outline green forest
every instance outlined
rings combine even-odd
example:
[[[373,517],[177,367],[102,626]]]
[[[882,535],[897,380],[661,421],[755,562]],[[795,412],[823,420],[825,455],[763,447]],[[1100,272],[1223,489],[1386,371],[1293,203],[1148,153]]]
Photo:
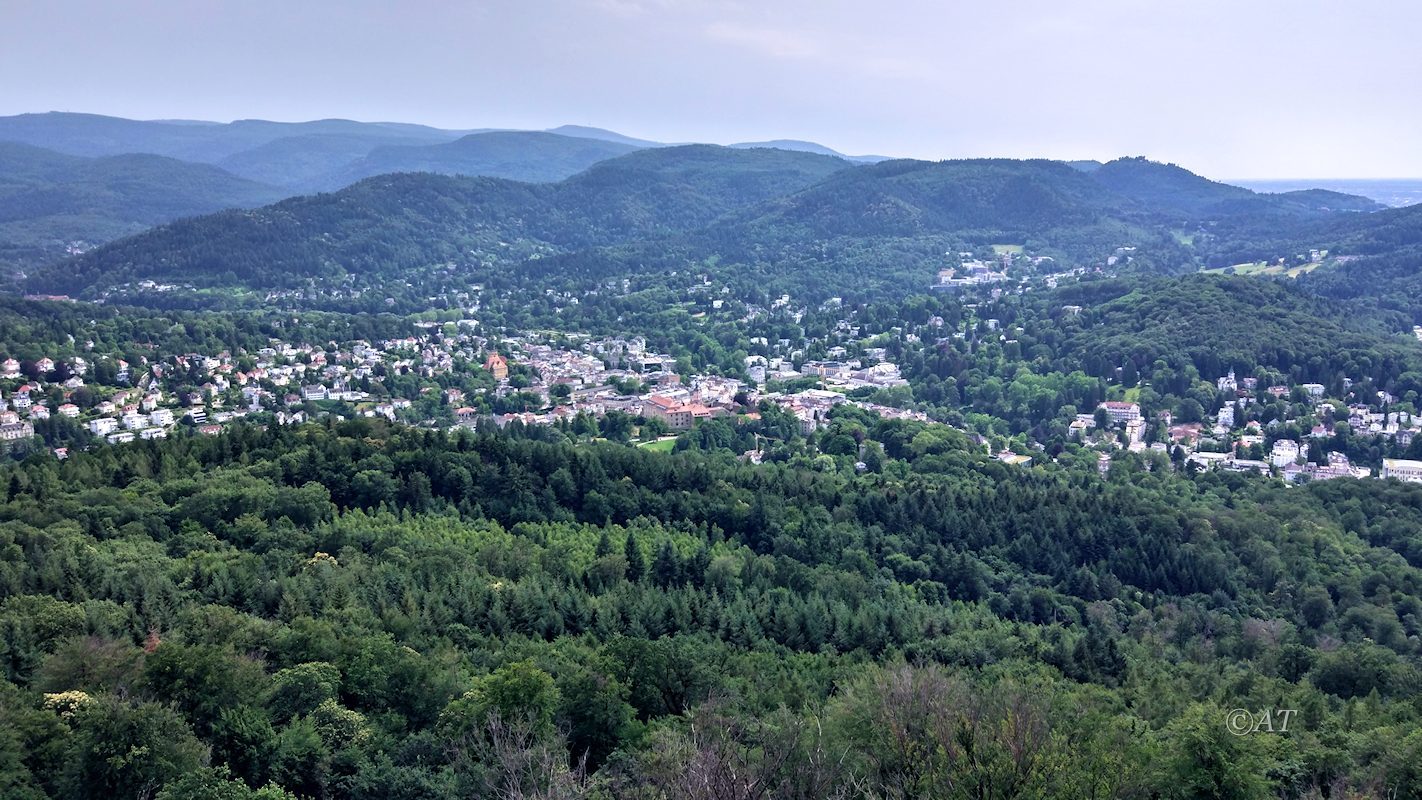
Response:
[[[557,183],[529,183],[467,174],[509,174],[484,167],[459,176],[413,173],[374,176],[332,193],[293,198],[253,211],[232,211],[178,221],[34,272],[19,283],[26,290],[96,298],[120,295],[163,307],[230,308],[272,301],[252,291],[296,292],[304,306],[341,310],[422,310],[473,283],[523,290],[519,303],[559,283],[584,292],[612,278],[646,278],[695,268],[735,285],[808,296],[883,299],[923,289],[952,252],[1010,241],[1071,266],[1098,263],[1115,248],[1131,247],[1134,272],[1163,275],[1275,256],[1331,243],[1380,240],[1388,232],[1411,236],[1416,227],[1406,220],[1363,198],[1325,192],[1262,194],[1208,180],[1174,166],[1127,158],[1085,170],[1052,160],[979,159],[936,162],[896,160],[864,165],[813,153],[693,145],[639,150],[602,161]],[[419,162],[412,166],[450,173],[457,168]],[[160,294],[139,286],[144,281],[166,285]]]
[[[1001,465],[949,429],[840,409],[813,456],[777,418],[700,427],[670,454],[591,440],[554,427],[443,434],[364,421],[265,429],[237,426],[218,438],[189,436],[75,453],[62,463],[42,453],[0,471],[0,665],[0,791],[6,798],[947,798],[1417,797],[1422,790],[1422,536],[1422,488],[1383,481],[1342,481],[1291,489],[1244,475],[1174,474],[1122,459],[1099,478],[1094,457],[1027,471]],[[1291,724],[1235,736],[1225,718],[1239,708],[1254,714],[1293,709]],[[752,434],[780,442],[758,467],[734,458]]]
[[[1069,162],[1036,159],[880,160],[772,147],[666,146],[587,128],[489,132],[356,122],[181,124],[55,114],[0,117],[0,425],[0,800],[1196,800],[1400,800],[1422,798],[1422,484],[1387,478],[1389,459],[1422,459],[1422,213],[1328,190],[1258,193],[1143,158]]]

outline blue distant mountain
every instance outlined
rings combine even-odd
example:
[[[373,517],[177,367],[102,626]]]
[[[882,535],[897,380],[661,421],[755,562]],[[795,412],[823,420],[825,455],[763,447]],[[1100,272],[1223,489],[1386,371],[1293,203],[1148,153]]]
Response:
[[[746,142],[729,145],[730,147],[740,149],[767,148],[827,155],[859,163],[876,163],[881,161],[890,160],[890,157],[873,155],[850,156],[814,142],[800,140],[779,139],[756,142]]]
[[[1258,192],[1279,193],[1312,189],[1324,189],[1366,197],[1388,206],[1399,207],[1422,203],[1422,179],[1281,179],[1277,180],[1237,180],[1231,182]]]

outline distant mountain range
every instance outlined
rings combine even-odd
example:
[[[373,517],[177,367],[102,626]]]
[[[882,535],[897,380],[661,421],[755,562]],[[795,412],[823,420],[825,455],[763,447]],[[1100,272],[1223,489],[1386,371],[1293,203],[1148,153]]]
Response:
[[[429,172],[450,175],[479,175],[531,182],[552,182],[569,177],[599,162],[637,150],[643,146],[602,139],[581,137],[544,132],[488,132],[468,135],[451,142],[429,145],[384,145],[320,179],[323,189],[337,189],[371,176],[399,172]]]
[[[1174,164],[1161,164],[1141,158],[1123,158],[1102,165],[1086,174],[1111,189],[1138,201],[1195,217],[1236,216],[1251,213],[1279,215],[1287,217],[1306,217],[1337,212],[1378,211],[1386,206],[1368,198],[1320,189],[1301,189],[1278,193],[1258,193],[1246,188],[1208,180]]]
[[[72,250],[104,243],[167,221],[228,208],[246,208],[297,195],[339,189],[374,175],[398,172],[429,172],[447,175],[486,176],[529,182],[559,182],[599,162],[640,149],[669,146],[594,127],[567,125],[545,131],[445,130],[419,125],[328,120],[292,123],[251,120],[223,123],[183,120],[140,121],[96,115],[53,112],[0,117],[0,136],[5,172],[0,178],[0,274],[28,269]],[[815,143],[786,140],[736,145],[842,156]]]
[[[813,153],[841,158],[858,163],[874,163],[891,159],[886,156],[867,155],[859,156],[848,156],[813,142],[797,140],[778,139],[760,142],[748,142],[732,144],[732,148],[743,149],[768,148]]]
[[[67,155],[21,144],[0,141],[0,263],[29,266],[61,259],[72,247],[91,246],[135,233],[176,218],[214,212],[226,208],[249,208],[273,202],[287,194],[278,188],[241,178],[214,166],[148,154],[115,155],[93,158]]]
[[[490,275],[518,267],[521,275],[589,275],[686,267],[688,263],[738,264],[747,280],[825,290],[866,291],[889,284],[918,285],[951,249],[1009,242],[1071,261],[1086,261],[1119,246],[1147,244],[1139,264],[1160,273],[1233,264],[1322,247],[1377,256],[1416,236],[1413,217],[1396,217],[1366,197],[1315,187],[1268,193],[1212,181],[1177,166],[1128,157],[1109,162],[985,159],[934,162],[846,156],[810,141],[772,140],[729,145],[667,145],[592,127],[564,126],[547,131],[451,131],[415,125],[327,120],[298,123],[145,121],[52,112],[0,118],[0,271],[26,273],[24,289],[96,296],[141,280],[257,290],[312,286],[335,280],[369,285],[436,268]]]
[[[498,133],[508,138],[527,133],[531,148],[545,148],[535,156],[562,157],[553,148],[569,149],[568,143],[549,145],[550,140],[533,133],[616,144],[629,149],[670,146],[666,143],[638,139],[600,128],[567,124],[547,131],[450,130],[400,123],[370,123],[336,119],[294,123],[248,120],[225,123],[178,120],[143,121],[87,114],[53,112],[0,117],[0,141],[16,142],[67,154],[93,157],[145,153],[219,166],[235,175],[299,193],[337,188],[380,171],[387,163],[449,174],[487,174],[529,181],[559,180],[591,164],[577,157],[565,162],[577,168],[523,167],[532,159],[508,154],[510,138],[498,143],[420,152],[415,148],[450,144],[474,134]],[[780,140],[733,145],[813,152],[858,161],[883,160],[878,157],[849,157],[812,142]],[[468,152],[483,146],[506,151],[490,159]],[[604,158],[625,153],[625,149],[604,151]]]
[[[1317,188],[1364,196],[1389,206],[1395,207],[1422,204],[1422,178],[1410,179],[1329,179],[1307,180],[1253,180],[1233,181],[1238,185],[1260,192],[1275,193]]]
[[[383,150],[386,165],[427,167],[422,174],[378,175],[337,192],[293,199],[252,211],[229,212],[177,222],[116,243],[34,276],[28,288],[91,297],[140,281],[263,290],[332,285],[377,285],[427,274],[434,267],[480,281],[505,273],[582,278],[706,263],[740,264],[748,276],[764,272],[768,283],[809,279],[823,291],[852,292],[898,280],[922,285],[947,249],[1013,242],[1072,260],[1085,260],[1121,245],[1150,244],[1160,272],[1180,268],[1194,257],[1167,233],[1206,225],[1223,230],[1250,230],[1352,217],[1382,206],[1362,198],[1321,191],[1266,195],[1205,179],[1176,166],[1125,158],[1086,172],[1059,161],[987,159],[934,162],[895,160],[860,166],[837,157],[788,149],[693,146],[650,148],[549,134],[485,134],[442,145]],[[566,158],[597,156],[599,147],[624,151],[561,181],[540,183],[431,174],[430,163],[405,160],[451,150],[488,168],[499,159],[550,147],[546,167],[574,167]]]
[[[483,177],[455,177],[424,173],[384,175],[370,178],[335,193],[293,198],[255,211],[231,211],[177,222],[113,244],[36,277],[32,287],[75,293],[98,291],[118,283],[142,280],[267,288],[297,287],[312,279],[386,279],[433,264],[470,262],[500,264],[542,254],[554,254],[686,232],[706,225],[736,209],[799,190],[851,165],[843,160],[793,151],[747,150],[694,146],[637,150],[558,183],[538,184]]]

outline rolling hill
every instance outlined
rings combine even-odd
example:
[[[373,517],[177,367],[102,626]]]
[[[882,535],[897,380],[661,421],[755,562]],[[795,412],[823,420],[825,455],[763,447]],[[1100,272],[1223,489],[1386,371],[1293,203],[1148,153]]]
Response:
[[[88,114],[51,112],[0,117],[0,140],[28,144],[69,154],[93,157],[134,153],[148,153],[204,163],[215,163],[239,153],[283,138],[335,135],[360,138],[370,142],[371,148],[383,143],[416,140],[432,143],[451,140],[467,132],[445,131],[424,126],[332,120],[289,123],[260,120],[241,120],[229,123],[170,121],[143,121]]]
[[[801,140],[780,139],[766,141],[737,143],[729,146],[740,149],[766,148],[815,153],[823,155],[828,155],[859,163],[875,163],[891,159],[885,156],[869,155],[854,156],[846,155],[823,145],[813,142]]]
[[[940,268],[955,264],[945,254],[997,244],[1022,245],[1070,264],[1100,263],[1119,246],[1150,246],[1160,270],[1178,270],[1191,260],[1155,223],[1156,217],[1138,203],[1114,193],[1064,163],[1041,160],[978,159],[935,162],[892,160],[840,172],[809,188],[735,213],[687,237],[686,259],[696,261],[712,258],[740,265],[727,280],[777,287],[778,291],[801,294],[865,298],[877,295],[898,295],[928,286]],[[651,254],[638,253],[638,261],[652,261]]]
[[[1091,177],[1114,192],[1134,200],[1159,213],[1176,216],[1188,221],[1255,216],[1299,218],[1321,216],[1344,211],[1377,211],[1386,207],[1364,197],[1317,189],[1273,194],[1255,192],[1245,188],[1209,180],[1176,165],[1159,163],[1137,157],[1117,159],[1087,171]]]
[[[763,223],[800,227],[817,236],[858,235],[906,235],[984,230],[1015,238],[1063,226],[1093,224],[1109,217],[1126,217],[1134,205],[1062,163],[1042,160],[983,159],[936,162],[901,160],[883,162],[840,174],[805,192],[784,199],[762,217]]]
[[[427,139],[419,138],[381,140],[385,145],[375,144],[368,136],[331,133],[282,137],[231,155],[216,162],[217,166],[243,177],[281,187],[294,194],[320,190],[329,187],[332,175],[345,169],[351,164],[367,157],[375,146],[417,146],[429,144]]]
[[[1342,300],[1363,301],[1381,310],[1402,312],[1415,325],[1422,324],[1422,205],[1414,205],[1349,219],[1336,220],[1316,230],[1298,232],[1292,243],[1294,251],[1325,246],[1335,258],[1331,263],[1301,277],[1300,284],[1322,295]]]
[[[1336,300],[1355,301],[1364,313],[1401,312],[1414,324],[1422,324],[1422,206],[1413,205],[1367,213],[1314,214],[1276,220],[1273,225],[1217,226],[1207,243],[1206,262],[1208,267],[1228,269],[1240,265],[1263,262],[1299,268],[1298,283],[1307,289]],[[1280,196],[1308,195],[1325,198],[1324,204],[1335,204],[1334,193],[1320,190],[1293,191]],[[1310,263],[1310,253],[1328,254]]]
[[[19,144],[0,142],[0,264],[23,268],[60,258],[71,247],[90,247],[178,218],[211,213],[225,208],[261,206],[286,194],[277,188],[246,180],[216,167],[143,154],[88,158],[72,156]]]
[[[515,165],[523,158],[518,153],[506,154],[490,166],[469,142],[446,150],[418,151],[418,147],[451,144],[472,134],[525,134],[533,147],[551,148],[538,134],[624,146],[622,150],[606,150],[608,158],[639,148],[664,147],[669,145],[590,126],[564,125],[538,132],[487,129],[449,130],[420,125],[331,119],[289,123],[263,120],[241,120],[228,123],[176,120],[135,120],[91,114],[50,112],[0,117],[0,140],[26,144],[68,154],[93,157],[146,152],[189,161],[215,164],[239,176],[300,191],[336,188],[381,172],[426,170],[452,174],[478,174],[541,181],[561,179],[593,163],[586,157],[574,159],[538,175],[531,167]],[[876,156],[848,157],[810,141],[778,140],[734,145],[818,153],[863,162],[883,160]],[[531,160],[558,154],[534,152],[525,158]],[[483,147],[495,148],[492,140],[481,143]]]
[[[1203,374],[1222,374],[1231,368],[1252,375],[1260,366],[1298,375],[1300,380],[1333,381],[1335,374],[1322,372],[1325,363],[1357,379],[1388,368],[1388,364],[1422,365],[1422,359],[1415,342],[1395,336],[1393,327],[1312,294],[1298,283],[1199,273],[1180,277],[1139,281],[1099,281],[1064,287],[1049,295],[1052,308],[1067,304],[1089,307],[1089,323],[1062,342],[1062,352],[1074,353],[1094,375],[1131,361],[1141,370],[1160,360],[1178,370],[1192,363]]]
[[[478,175],[531,182],[550,182],[564,179],[602,161],[631,152],[639,147],[623,143],[542,132],[510,131],[472,134],[451,142],[432,145],[382,146],[316,180],[323,189],[339,188],[371,176],[399,172],[428,172],[449,175]]]
[[[557,183],[534,183],[421,174],[379,175],[332,194],[298,198],[255,211],[233,212],[173,224],[61,264],[30,281],[30,289],[93,296],[144,279],[202,287],[313,288],[326,282],[373,287],[395,279],[448,286],[503,275],[596,281],[631,271],[668,271],[713,262],[726,280],[825,294],[910,290],[927,284],[947,252],[1006,242],[1077,264],[1098,264],[1120,246],[1137,247],[1133,268],[1162,274],[1193,271],[1198,253],[1170,231],[1201,215],[1241,231],[1266,219],[1308,226],[1359,216],[1334,207],[1372,207],[1371,201],[1324,193],[1284,199],[1212,182],[1181,169],[1128,158],[1088,172],[1055,161],[986,159],[933,162],[898,160],[855,166],[839,158],[783,149],[692,146],[641,149],[603,161]],[[568,157],[629,145],[543,134],[478,134],[444,146],[388,150],[401,158],[446,153],[445,166],[464,158],[465,168],[495,169],[499,158],[546,146]],[[435,162],[391,159],[387,167],[435,167]]]
[[[230,211],[171,224],[74,259],[33,278],[30,289],[91,295],[118,284],[145,279],[182,282],[206,286],[291,287],[315,278],[380,281],[435,264],[511,264],[529,257],[676,233],[703,226],[728,212],[803,188],[849,166],[841,160],[816,155],[772,150],[741,151],[707,145],[637,151],[555,184],[531,184],[498,179],[443,176],[427,173],[386,175],[370,178],[336,193],[294,198],[255,211]]]
[[[612,131],[600,128],[580,125],[564,125],[549,129],[545,132],[557,135],[606,141],[640,148],[669,146],[667,143],[658,142],[631,137]]]

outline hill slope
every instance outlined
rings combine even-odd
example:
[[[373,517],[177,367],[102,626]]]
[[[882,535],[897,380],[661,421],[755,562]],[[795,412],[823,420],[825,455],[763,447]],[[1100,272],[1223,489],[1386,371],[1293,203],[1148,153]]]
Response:
[[[563,125],[544,132],[564,136],[599,140],[622,144],[640,148],[669,146],[665,143],[631,137],[612,131],[600,128],[578,125]]]
[[[1326,246],[1336,258],[1334,262],[1302,277],[1301,285],[1331,298],[1363,301],[1380,309],[1401,312],[1415,325],[1422,324],[1422,205],[1393,209],[1352,219],[1339,220],[1318,230],[1300,234],[1294,240],[1295,250]]]
[[[740,149],[766,148],[815,153],[823,155],[828,155],[859,163],[876,163],[882,161],[891,160],[888,156],[866,155],[853,156],[847,155],[815,142],[801,140],[777,139],[764,141],[736,143],[728,146]]]
[[[217,165],[237,175],[284,188],[294,193],[314,191],[327,186],[331,176],[367,155],[381,144],[415,146],[428,144],[429,140],[423,137],[373,140],[366,135],[329,133],[282,137],[218,160]]]
[[[1294,218],[1321,216],[1340,211],[1379,211],[1385,206],[1365,198],[1322,190],[1297,191],[1278,194],[1257,193],[1245,188],[1209,180],[1173,164],[1164,164],[1140,158],[1121,158],[1089,171],[1090,176],[1114,192],[1130,198],[1160,213],[1191,220],[1206,218],[1264,216],[1283,216]]]
[[[1177,278],[1140,282],[1106,281],[1065,287],[1051,294],[1048,306],[1081,305],[1089,309],[1084,318],[1090,323],[1062,342],[1061,351],[1075,353],[1090,374],[1104,374],[1131,360],[1143,373],[1159,360],[1178,370],[1192,363],[1202,375],[1219,375],[1233,368],[1250,375],[1260,366],[1295,375],[1297,380],[1330,383],[1344,374],[1359,379],[1399,365],[1398,373],[1422,366],[1422,352],[1410,338],[1398,338],[1378,319],[1349,313],[1349,309],[1310,294],[1297,284],[1219,275],[1194,274]]]
[[[239,285],[257,288],[300,286],[312,278],[341,279],[348,275],[377,282],[405,275],[406,271],[445,264],[491,267],[580,247],[614,244],[634,238],[659,236],[702,226],[727,212],[805,187],[849,165],[834,158],[779,151],[739,151],[706,145],[633,152],[560,183],[539,185],[497,179],[405,174],[377,176],[332,194],[295,198],[255,211],[233,211],[179,222],[126,240],[58,266],[31,281],[36,290],[90,293],[134,280],[182,281],[205,286]]]
[[[1175,167],[1134,160],[1114,162],[1090,173],[1054,161],[991,159],[932,162],[900,160],[855,167],[838,158],[771,148],[738,149],[698,145],[640,150],[599,163],[561,182],[543,185],[422,175],[374,177],[333,195],[296,199],[266,209],[183,222],[67,263],[34,280],[32,288],[90,295],[140,279],[259,289],[306,286],[316,278],[374,287],[397,278],[406,283],[437,278],[442,287],[508,274],[598,281],[618,273],[681,270],[690,265],[718,264],[717,273],[728,282],[830,295],[922,288],[945,263],[943,254],[995,244],[1014,244],[1076,264],[1094,266],[1122,246],[1135,247],[1132,269],[1167,273],[1195,270],[1198,253],[1169,233],[1184,221],[1206,213],[1242,231],[1268,218],[1298,225],[1318,225],[1340,214],[1327,205],[1351,203],[1325,194],[1280,200],[1211,182]],[[526,153],[530,145],[594,157],[617,144],[545,134],[490,133],[431,148],[390,149],[400,155],[452,154],[443,164],[491,170],[506,153]]]
[[[320,135],[358,136],[371,142],[371,148],[382,142],[422,139],[431,143],[457,138],[461,133],[420,126],[333,120],[288,123],[259,120],[241,120],[229,123],[156,121],[143,121],[88,114],[51,112],[0,117],[0,140],[24,143],[69,154],[95,157],[132,153],[151,153],[184,160],[212,163],[281,138]]]
[[[898,160],[879,163],[836,176],[806,192],[783,200],[766,218],[774,223],[802,227],[818,235],[905,235],[972,230],[998,231],[1006,235],[1025,235],[1061,226],[1091,224],[1111,215],[1127,216],[1132,205],[1060,162],[986,159],[936,162]]]
[[[154,155],[125,155],[91,159],[67,155],[19,144],[0,142],[0,263],[23,267],[60,257],[72,243],[90,246],[141,231],[145,228],[177,218],[209,213],[225,208],[259,206],[282,197],[282,190],[240,178],[211,165],[194,164]]]
[[[637,146],[622,143],[539,132],[512,131],[472,134],[451,142],[432,145],[383,146],[319,179],[322,188],[338,188],[375,175],[398,172],[429,172],[448,175],[478,175],[531,182],[550,182],[564,179],[602,161],[632,152]]]

